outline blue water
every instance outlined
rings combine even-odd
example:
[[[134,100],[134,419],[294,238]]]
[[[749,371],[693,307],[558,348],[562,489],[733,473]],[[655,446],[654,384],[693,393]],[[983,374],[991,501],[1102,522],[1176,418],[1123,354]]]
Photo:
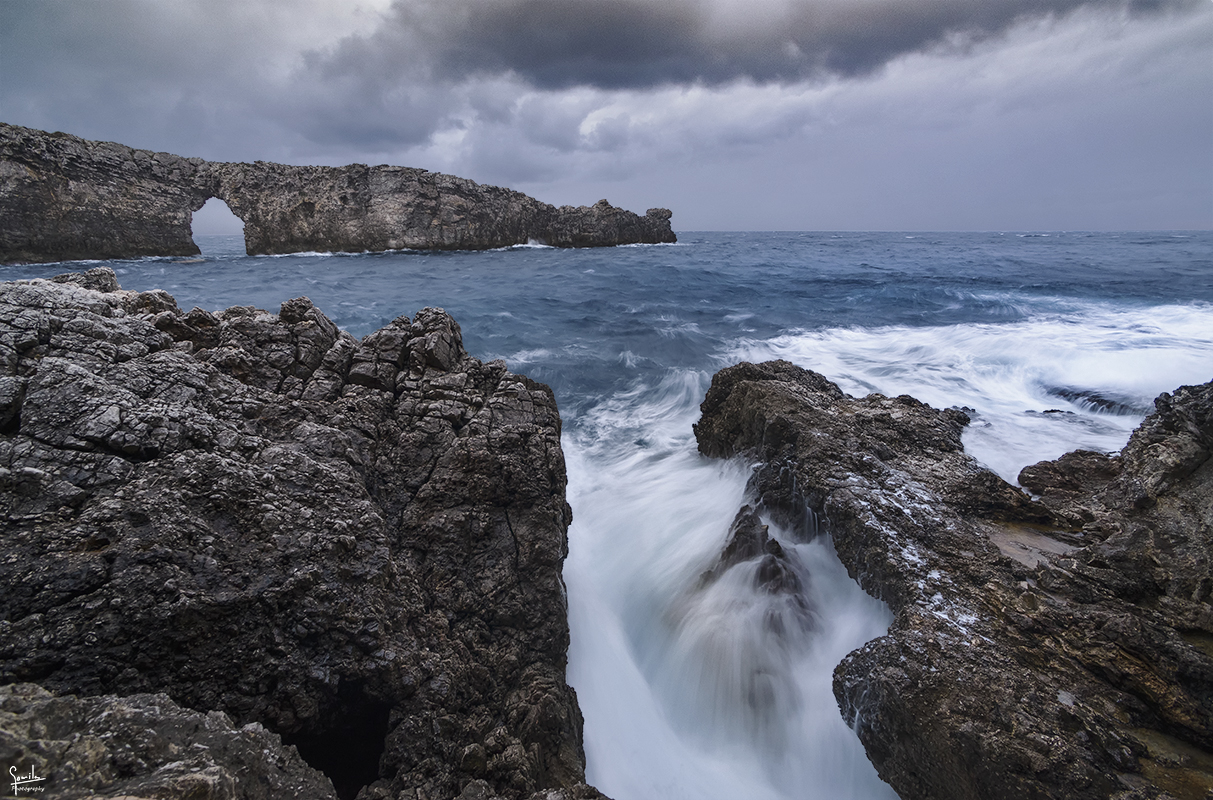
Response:
[[[468,351],[552,385],[562,409],[574,520],[566,569],[573,639],[568,673],[585,711],[589,779],[618,800],[654,798],[891,798],[838,716],[829,687],[830,672],[842,655],[888,627],[888,611],[849,581],[826,540],[796,546],[828,619],[810,641],[776,642],[748,623],[765,611],[740,572],[708,593],[694,592],[696,577],[716,556],[743,495],[747,466],[700,460],[690,429],[713,371],[741,359],[785,358],[823,373],[852,393],[912,394],[937,406],[968,406],[974,421],[964,436],[967,449],[1012,482],[1022,466],[1078,447],[1118,449],[1161,391],[1213,379],[1213,232],[1157,233],[685,233],[679,244],[578,251],[525,246],[489,252],[244,257],[240,237],[199,237],[204,257],[110,262],[126,289],[166,288],[183,308],[252,305],[272,310],[288,298],[306,294],[341,326],[358,336],[425,306],[443,306],[460,322]],[[774,676],[783,698],[779,715],[756,715],[746,698],[747,681],[757,674]],[[6,278],[45,277],[92,263],[0,267]]]

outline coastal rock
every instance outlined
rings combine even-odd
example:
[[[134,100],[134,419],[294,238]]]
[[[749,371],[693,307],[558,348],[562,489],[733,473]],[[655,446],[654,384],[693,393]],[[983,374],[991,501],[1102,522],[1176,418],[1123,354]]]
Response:
[[[217,800],[275,800],[286,797],[305,797],[317,800],[337,800],[331,783],[324,775],[307,765],[293,748],[283,747],[280,738],[255,722],[238,728],[221,712],[204,713],[182,709],[165,694],[143,694],[126,697],[58,697],[33,684],[0,685],[0,761],[30,779],[22,788],[32,796],[47,796],[69,800],[99,798],[210,798]]]
[[[751,484],[758,503],[787,510],[793,491],[823,523],[848,571],[869,593],[887,602],[895,617],[888,633],[849,655],[835,670],[835,693],[846,720],[853,725],[882,777],[904,798],[1206,798],[1213,786],[1213,608],[1210,604],[1213,503],[1213,383],[1163,396],[1118,458],[1079,453],[1025,470],[1025,481],[1040,501],[1006,483],[963,452],[960,435],[969,418],[959,409],[937,410],[907,396],[851,398],[823,377],[785,362],[736,365],[716,373],[695,429],[701,453],[717,457],[743,456],[763,462]]]
[[[113,143],[88,141],[62,133],[49,133],[0,123],[0,263],[193,255],[199,251],[191,236],[192,212],[202,207],[209,196],[196,184],[202,160],[135,149]]]
[[[458,324],[438,308],[399,318],[359,341],[339,329],[304,297],[285,302],[277,315],[250,307],[182,312],[166,292],[122,292],[108,268],[58,278],[0,284],[0,526],[6,543],[0,574],[0,683],[31,682],[56,693],[89,696],[164,693],[185,709],[226,714],[236,725],[263,724],[331,779],[340,798],[452,798],[477,779],[506,799],[577,787],[585,780],[580,711],[564,678],[568,637],[562,570],[569,520],[558,411],[549,388],[465,353]]]
[[[800,574],[802,570],[791,555],[769,533],[768,526],[762,523],[760,517],[749,505],[741,507],[730,528],[726,543],[717,562],[701,576],[700,585],[701,589],[718,580],[729,569],[749,561],[757,561],[753,579],[754,588],[765,593],[786,595],[792,607],[798,611],[801,624],[796,627],[807,631],[814,626],[814,619],[807,600]]]
[[[589,247],[676,241],[667,209],[650,209],[643,217],[601,201],[590,207],[552,206],[515,191],[421,169],[356,164],[343,167],[293,166],[266,162],[244,163],[209,162],[0,123],[0,263],[190,255],[200,252],[191,237],[192,215],[211,197],[222,199],[245,224],[246,249],[249,255],[318,251],[356,252],[398,249],[489,249],[536,241],[559,247]]]

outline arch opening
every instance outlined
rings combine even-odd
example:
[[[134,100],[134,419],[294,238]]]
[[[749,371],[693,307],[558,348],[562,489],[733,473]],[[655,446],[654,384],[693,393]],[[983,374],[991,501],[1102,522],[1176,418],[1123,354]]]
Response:
[[[226,203],[217,197],[210,197],[199,210],[193,212],[191,226],[194,241],[204,255],[228,254],[234,249],[243,253],[244,237],[244,222],[234,214]]]

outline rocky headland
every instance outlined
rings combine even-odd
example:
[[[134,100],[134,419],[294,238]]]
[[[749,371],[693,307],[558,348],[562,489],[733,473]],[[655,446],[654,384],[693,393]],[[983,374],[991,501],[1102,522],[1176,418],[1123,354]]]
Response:
[[[246,250],[251,255],[313,251],[356,252],[401,249],[487,249],[536,241],[559,247],[585,247],[674,242],[669,209],[653,208],[643,216],[611,206],[605,199],[591,206],[552,206],[515,191],[415,168],[355,164],[343,167],[295,166],[264,162],[246,163],[210,162],[0,123],[0,263],[193,255],[199,252],[191,233],[192,214],[213,197],[223,200],[244,223]]]
[[[1163,395],[1119,456],[1077,452],[1024,469],[1019,481],[1035,498],[987,470],[962,450],[961,432],[970,419],[961,409],[936,410],[910,397],[849,397],[821,375],[779,361],[733,366],[715,374],[696,431],[701,453],[717,457],[743,456],[760,461],[748,487],[758,510],[809,537],[822,521],[847,569],[869,593],[884,600],[896,616],[888,633],[849,655],[835,670],[834,690],[845,717],[856,729],[879,773],[906,800],[1167,798],[1205,800],[1213,789],[1213,485],[1213,382]]]
[[[287,301],[276,314],[250,307],[181,311],[168,293],[122,291],[109,268],[0,285],[0,523],[5,545],[0,564],[0,746],[0,761],[45,778],[46,797],[288,797],[590,799],[601,795],[585,785],[580,711],[564,676],[569,633],[561,572],[569,520],[558,411],[549,388],[465,353],[457,323],[440,309],[424,309],[356,341],[304,298]]]

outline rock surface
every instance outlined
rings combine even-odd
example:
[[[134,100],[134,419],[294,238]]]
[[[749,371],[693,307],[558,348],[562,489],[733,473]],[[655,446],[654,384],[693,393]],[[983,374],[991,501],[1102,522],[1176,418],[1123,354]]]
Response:
[[[303,298],[287,301],[277,315],[249,307],[182,312],[165,291],[123,292],[110,269],[0,285],[0,506],[5,547],[0,569],[0,683],[34,682],[56,693],[87,696],[165,693],[183,708],[224,713],[238,725],[263,724],[330,777],[340,798],[450,798],[477,780],[505,799],[579,786],[584,775],[580,711],[564,677],[568,635],[562,568],[569,520],[557,408],[549,388],[467,355],[455,320],[436,308],[398,319],[358,342]]]
[[[1021,479],[1040,499],[1009,485],[964,453],[960,435],[969,418],[959,409],[935,410],[907,396],[851,398],[823,377],[785,362],[731,366],[715,375],[696,428],[701,453],[718,457],[741,455],[764,462],[750,483],[759,509],[772,516],[821,516],[847,569],[868,592],[886,601],[896,617],[888,633],[849,655],[835,670],[835,695],[881,775],[905,800],[964,798],[1207,798],[1213,790],[1213,463],[1213,383],[1164,394],[1119,457],[1081,452],[1026,469]]]
[[[201,713],[180,708],[165,694],[143,694],[126,697],[57,697],[32,683],[0,687],[0,763],[16,768],[19,774],[41,778],[26,785],[44,790],[26,795],[62,798],[194,798],[268,800],[290,797],[336,800],[332,785],[324,775],[307,765],[293,748],[283,748],[280,738],[255,722],[238,729],[222,712]]]
[[[200,252],[191,237],[192,212],[204,204],[208,196],[197,186],[203,160],[133,149],[118,144],[86,141],[63,133],[49,133],[0,123],[0,263],[190,255]]]
[[[355,165],[343,167],[290,166],[265,162],[241,163],[210,162],[0,123],[0,263],[188,255],[199,253],[191,235],[192,214],[213,196],[223,200],[245,224],[246,251],[251,255],[314,251],[377,251],[393,249],[485,249],[538,241],[562,248],[675,241],[668,209],[650,209],[643,217],[601,201],[590,207],[553,207],[521,193],[452,176],[404,167]]]

